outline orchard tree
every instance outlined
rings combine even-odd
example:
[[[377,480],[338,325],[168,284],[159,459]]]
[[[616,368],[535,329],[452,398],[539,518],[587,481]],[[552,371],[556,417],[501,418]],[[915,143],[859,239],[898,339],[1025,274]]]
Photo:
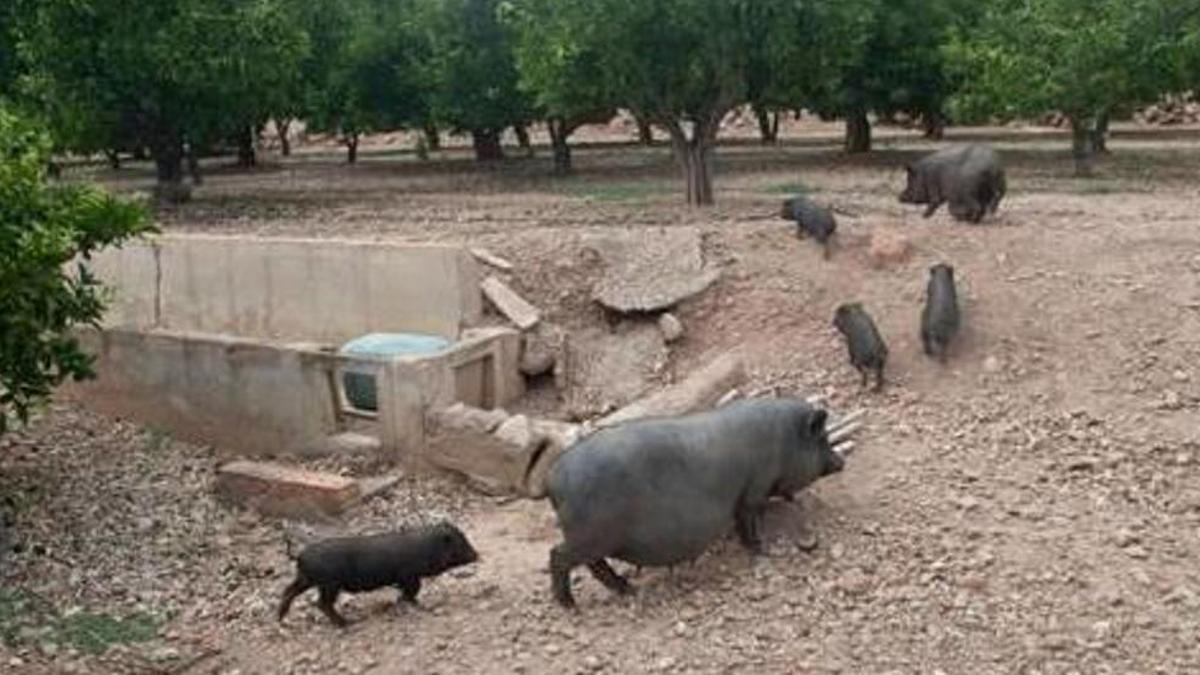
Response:
[[[150,230],[145,212],[140,206],[114,198],[95,188],[81,185],[47,185],[45,173],[51,147],[49,135],[0,105],[0,225],[0,435],[13,418],[24,422],[33,408],[48,398],[54,387],[69,379],[81,379],[91,375],[91,358],[83,352],[70,330],[77,325],[97,325],[106,306],[101,286],[88,269],[88,255]]]
[[[1091,175],[1095,129],[1104,126],[1111,111],[1117,106],[1130,106],[1155,99],[1176,81],[1184,18],[1195,12],[1195,0],[1096,0],[1086,4],[1073,0],[998,0],[989,4],[974,31],[957,33],[946,49],[949,62],[957,65],[959,90],[952,103],[962,116],[977,119],[988,116],[1004,119],[1060,112],[1069,120],[1076,175]]]
[[[477,160],[503,159],[501,135],[506,127],[526,124],[533,116],[533,105],[529,98],[519,87],[511,30],[500,19],[500,2],[496,0],[425,0],[430,4],[423,18],[432,50],[430,81],[432,85],[432,108],[435,118],[457,131],[465,131],[471,134]]]
[[[518,0],[504,8],[503,18],[514,30],[514,48],[520,88],[530,96],[546,121],[553,149],[555,171],[563,175],[572,172],[571,151],[568,140],[572,133],[584,124],[608,122],[616,113],[616,98],[603,74],[597,46],[570,34],[575,26],[557,11],[561,4],[558,0]]]
[[[586,54],[595,59],[596,71],[619,105],[668,132],[676,159],[686,180],[688,204],[700,205],[713,203],[712,154],[723,117],[734,107],[749,100],[752,78],[768,72],[767,81],[755,80],[756,90],[766,104],[797,100],[809,94],[814,83],[843,48],[853,12],[843,2],[776,0],[561,0],[555,3],[554,29],[547,36],[551,53]]]
[[[309,18],[314,51],[303,67],[307,120],[314,129],[337,132],[347,146],[349,163],[357,162],[358,141],[362,134],[411,126],[424,127],[430,121],[430,46],[422,21],[427,9],[420,0],[352,0],[340,3],[325,3],[314,0],[304,0],[315,4]]]
[[[162,0],[151,3],[113,2],[109,0],[43,0],[33,3],[21,37],[24,53],[29,56],[29,89],[54,121],[56,135],[71,148],[92,149],[94,134],[111,143],[124,138],[149,148],[155,161],[160,195],[173,199],[187,196],[181,185],[185,138],[193,145],[233,135],[263,119],[266,93],[296,66],[308,47],[303,31],[291,21],[282,0]]]

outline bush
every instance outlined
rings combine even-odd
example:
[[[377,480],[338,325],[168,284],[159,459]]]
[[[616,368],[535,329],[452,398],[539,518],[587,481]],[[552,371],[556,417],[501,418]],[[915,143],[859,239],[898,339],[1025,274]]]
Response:
[[[55,386],[69,379],[80,380],[91,376],[92,359],[82,352],[70,329],[78,325],[97,325],[105,308],[102,287],[86,266],[92,253],[152,230],[145,210],[139,205],[116,198],[91,185],[49,183],[46,175],[51,145],[48,135],[34,124],[0,105],[0,435],[13,417],[24,423],[33,407],[47,399]]]

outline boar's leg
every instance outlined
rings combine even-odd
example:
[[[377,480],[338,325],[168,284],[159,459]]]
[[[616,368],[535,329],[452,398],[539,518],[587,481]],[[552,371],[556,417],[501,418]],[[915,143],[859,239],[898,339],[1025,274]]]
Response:
[[[876,383],[874,388],[875,392],[881,390],[884,384],[884,376],[883,371],[884,369],[882,365],[880,365],[875,368]]]
[[[284,591],[278,612],[278,621],[282,621],[290,609],[290,607],[295,598],[310,588],[312,584],[305,576],[299,575]]]
[[[421,583],[419,577],[410,577],[402,580],[397,586],[401,592],[401,600],[410,604],[417,605],[417,596],[421,587]]]
[[[575,608],[575,602],[570,587],[570,572],[579,563],[568,556],[566,543],[551,548],[550,557],[551,588],[554,598],[560,605],[566,608]]]
[[[753,503],[743,498],[739,503],[735,511],[735,528],[740,541],[752,554],[760,554],[762,550],[762,543],[760,533],[760,525],[762,514],[765,508],[765,504]]]
[[[604,558],[600,558],[586,565],[594,577],[610,590],[619,595],[627,595],[633,592],[633,588],[629,582],[615,571]]]
[[[928,218],[932,216],[940,207],[942,203],[941,201],[931,201],[927,206],[924,212],[923,217]]]
[[[318,608],[327,616],[334,625],[340,628],[346,626],[348,622],[336,611],[335,604],[339,594],[339,589],[335,586],[320,586],[319,591]]]
[[[861,377],[861,387],[866,387],[868,384],[869,373],[869,369],[862,367],[858,367]]]

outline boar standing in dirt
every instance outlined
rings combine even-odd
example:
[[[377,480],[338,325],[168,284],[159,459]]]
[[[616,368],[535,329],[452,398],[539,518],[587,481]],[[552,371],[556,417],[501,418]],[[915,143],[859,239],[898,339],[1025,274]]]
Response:
[[[547,491],[565,540],[549,552],[553,596],[563,607],[574,607],[569,575],[576,566],[586,565],[594,577],[611,590],[622,595],[633,590],[628,581],[614,571],[605,558],[614,558],[639,566],[671,566],[697,558],[733,525],[742,544],[753,552],[761,551],[760,522],[769,497],[793,495],[819,478],[842,470],[844,458],[832,449],[826,431],[827,413],[802,401],[785,399],[750,399],[696,414],[635,421],[597,432],[574,445],[556,462],[547,479]]]
[[[995,213],[1006,192],[1006,178],[996,153],[986,146],[972,144],[942,150],[925,157],[914,164],[906,166],[907,184],[899,199],[901,203],[928,204],[923,216],[929,218],[944,202],[948,202],[951,215],[958,220],[978,223],[986,213]]]
[[[874,372],[876,379],[875,390],[880,390],[884,381],[883,372],[888,355],[888,350],[873,320],[860,303],[847,303],[836,308],[833,324],[845,338],[851,363],[862,375],[862,386],[867,386],[869,373]]]
[[[478,561],[478,554],[458,528],[447,521],[431,526],[383,534],[329,539],[307,546],[297,558],[297,576],[284,592],[277,619],[282,621],[296,596],[315,586],[319,589],[318,607],[335,626],[344,627],[347,622],[334,608],[341,591],[356,593],[392,586],[400,590],[402,600],[415,604],[422,578],[435,577],[451,569]]]
[[[925,354],[936,357],[944,363],[948,346],[960,328],[960,316],[955,285],[953,267],[947,264],[939,263],[930,268],[930,277],[927,288],[926,300],[921,319],[921,338]]]
[[[781,208],[780,218],[797,222],[797,236],[802,238],[807,235],[811,235],[823,248],[823,255],[825,259],[829,258],[832,239],[836,231],[836,222],[832,213],[829,209],[820,206],[800,194],[784,201]]]

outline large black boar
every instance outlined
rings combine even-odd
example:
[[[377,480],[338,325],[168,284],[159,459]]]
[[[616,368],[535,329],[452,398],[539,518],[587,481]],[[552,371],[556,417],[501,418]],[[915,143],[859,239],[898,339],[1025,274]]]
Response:
[[[925,157],[914,164],[906,166],[907,186],[898,198],[901,203],[928,204],[923,216],[928,218],[945,202],[949,202],[950,213],[955,219],[978,223],[986,213],[995,213],[1006,192],[1005,173],[995,152],[986,146],[972,144],[942,150]]]
[[[786,220],[791,220],[797,222],[797,236],[811,235],[823,248],[823,256],[828,260],[830,253],[830,246],[836,230],[836,221],[831,211],[814,203],[801,194],[783,201],[780,217]]]
[[[346,621],[334,608],[340,591],[361,592],[391,586],[397,587],[404,601],[415,603],[423,578],[435,577],[448,570],[478,561],[478,554],[458,528],[446,521],[432,526],[382,534],[329,539],[315,543],[305,548],[297,558],[297,576],[284,592],[278,612],[278,620],[283,621],[295,597],[315,586],[319,589],[318,607],[337,627],[346,626]]]
[[[769,497],[792,495],[819,478],[842,470],[843,458],[831,448],[826,431],[826,412],[799,400],[755,399],[733,402],[715,410],[679,417],[642,420],[599,431],[574,445],[556,462],[547,479],[547,494],[557,514],[565,540],[549,553],[553,596],[563,607],[575,606],[570,587],[570,571],[582,564],[611,591],[625,594],[632,590],[627,580],[616,573],[605,559],[611,557],[639,566],[670,566],[697,558],[733,524],[741,542],[752,551],[761,550],[759,524]]]
[[[960,317],[954,278],[954,268],[948,264],[940,263],[930,267],[930,278],[928,283],[926,300],[921,319],[921,339],[925,353],[944,362],[948,345],[960,328]]]
[[[862,387],[867,385],[869,372],[874,372],[876,377],[875,390],[881,389],[885,380],[883,373],[889,353],[885,343],[873,320],[859,302],[842,304],[836,309],[833,324],[846,339],[848,352],[851,363],[862,375]]]

